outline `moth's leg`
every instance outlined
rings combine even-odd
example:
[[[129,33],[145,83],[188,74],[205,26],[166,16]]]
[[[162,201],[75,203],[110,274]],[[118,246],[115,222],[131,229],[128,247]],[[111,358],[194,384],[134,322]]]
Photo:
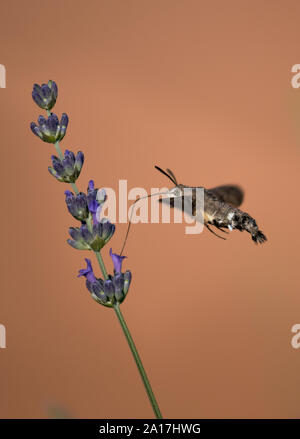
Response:
[[[220,226],[220,225],[217,220],[213,220],[212,225],[216,227],[216,228],[224,233],[229,234],[229,232],[222,229],[227,226]]]
[[[226,238],[222,237],[217,234],[210,228],[208,224],[205,224],[205,225],[210,232],[213,233],[213,234],[221,239],[226,240]]]
[[[225,230],[223,230],[223,228],[217,225],[214,226],[219,230],[224,233],[229,234],[229,232]]]

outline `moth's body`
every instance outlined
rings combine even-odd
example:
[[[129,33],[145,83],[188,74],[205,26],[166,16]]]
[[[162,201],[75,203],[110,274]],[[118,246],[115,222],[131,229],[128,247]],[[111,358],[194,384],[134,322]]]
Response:
[[[171,189],[168,195],[170,199],[170,206],[184,209],[188,200],[191,204],[191,210],[194,217],[199,217],[203,218],[204,224],[212,233],[216,234],[209,226],[213,226],[226,233],[224,229],[233,230],[246,231],[251,234],[252,240],[256,243],[264,243],[267,239],[264,234],[259,230],[255,220],[249,214],[238,209],[243,200],[243,191],[237,185],[230,185],[220,186],[210,189],[206,189],[202,187],[198,187],[198,189],[204,189],[204,207],[202,203],[196,202],[197,192],[197,187],[192,187],[184,185],[178,183],[172,171],[168,170],[168,174],[160,168],[156,167],[159,171],[163,173],[175,183],[175,187]],[[190,189],[190,195],[184,195],[184,189]],[[174,199],[181,199],[181,203],[174,203]],[[196,206],[200,206],[197,211]]]
[[[251,234],[252,240],[256,243],[263,243],[266,239],[265,235],[259,230],[255,220],[249,214],[238,209],[234,204],[234,200],[231,201],[232,204],[221,200],[216,194],[215,189],[209,190],[204,189],[204,223],[213,225],[219,229],[226,228],[231,231],[235,229],[242,231],[244,230]],[[235,189],[236,189],[237,196],[240,189],[235,186],[225,186],[234,193]],[[240,193],[243,199],[242,192]],[[239,206],[240,202],[236,205]]]
[[[166,192],[148,195],[137,199],[133,205],[141,199],[150,197],[154,195],[166,195],[168,199],[160,199],[159,202],[166,202],[170,203],[170,207],[177,207],[191,214],[197,220],[203,221],[208,230],[220,238],[224,239],[213,231],[209,226],[213,226],[225,233],[229,233],[223,229],[246,231],[251,234],[252,240],[256,243],[262,243],[267,240],[266,236],[259,230],[255,220],[249,214],[238,209],[243,200],[244,195],[242,189],[235,185],[228,185],[220,186],[210,189],[206,189],[202,187],[194,187],[178,184],[175,176],[170,169],[163,170],[157,166],[154,167],[169,178],[175,185],[172,189]],[[132,210],[126,234],[120,254],[121,256],[127,241],[131,223]],[[204,204],[202,194],[197,201],[197,197],[199,193],[198,189],[204,189]],[[176,203],[175,200],[182,201]],[[183,189],[189,189],[187,192]]]

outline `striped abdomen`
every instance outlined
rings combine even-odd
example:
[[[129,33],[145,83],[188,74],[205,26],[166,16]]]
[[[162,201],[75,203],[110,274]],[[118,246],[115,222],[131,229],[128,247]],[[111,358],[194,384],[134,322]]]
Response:
[[[219,229],[226,228],[230,230],[236,229],[242,231],[246,230],[247,232],[251,234],[252,240],[256,243],[262,243],[267,240],[266,236],[259,229],[254,219],[248,213],[244,212],[239,209],[219,200],[210,190],[205,190],[204,195],[204,222],[213,225]]]

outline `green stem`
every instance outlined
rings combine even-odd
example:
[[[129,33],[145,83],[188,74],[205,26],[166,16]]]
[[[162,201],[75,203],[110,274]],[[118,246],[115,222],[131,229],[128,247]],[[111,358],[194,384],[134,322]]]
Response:
[[[147,376],[141,360],[129,330],[127,326],[124,318],[119,307],[119,303],[117,301],[114,305],[114,309],[117,315],[118,319],[123,331],[134,358],[136,364],[139,371],[148,396],[154,412],[158,419],[162,419],[162,416]],[[104,277],[104,279],[108,279],[107,271],[103,260],[100,252],[95,252],[98,262]]]
[[[118,301],[114,306],[114,309],[117,315],[119,321],[132,353],[144,385],[149,399],[152,407],[157,419],[162,419],[162,415],[160,411],[159,407],[153,392],[151,386],[139,355],[126,323],[120,309]]]
[[[61,150],[60,147],[59,141],[57,141],[54,145],[56,150],[58,154],[60,159],[63,160],[63,158],[64,158]]]
[[[73,189],[76,194],[79,194],[79,191],[75,183],[70,183],[70,185],[71,185]]]
[[[95,251],[95,254],[97,258],[99,265],[103,274],[105,280],[108,279],[108,276],[106,268],[100,252]]]

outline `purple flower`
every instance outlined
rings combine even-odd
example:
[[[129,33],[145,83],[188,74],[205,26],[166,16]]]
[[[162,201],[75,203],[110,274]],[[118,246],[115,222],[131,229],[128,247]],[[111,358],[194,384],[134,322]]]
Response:
[[[84,276],[92,283],[97,281],[97,280],[93,272],[93,270],[92,265],[90,260],[86,258],[85,260],[87,264],[87,268],[79,270],[79,274],[78,277]]]
[[[72,239],[68,239],[67,242],[74,248],[80,250],[87,250],[100,251],[105,244],[110,240],[113,235],[115,231],[115,225],[111,224],[108,220],[102,219],[99,223],[93,224],[91,232],[87,225],[83,224],[80,228],[76,228],[72,227],[69,229],[69,233]]]
[[[92,267],[91,262],[89,259],[85,259],[87,264],[87,268],[79,270],[79,274],[78,277],[84,276],[86,279],[86,286],[93,298],[95,300],[100,303],[105,305],[108,300],[108,299],[104,292],[103,285],[103,280],[101,279],[97,279],[94,274],[93,271]]]
[[[55,104],[57,99],[58,91],[58,90],[57,86],[55,82],[49,79],[48,84],[42,84],[41,86],[37,84],[34,84],[32,93],[32,97],[36,104],[41,108],[47,110],[51,110]]]
[[[122,303],[126,296],[128,292],[132,277],[131,273],[128,269],[125,273],[117,273],[113,276],[109,276],[109,278],[103,282],[103,289],[105,294],[108,298],[112,305],[116,301]]]
[[[122,273],[122,265],[123,259],[127,257],[112,253],[112,249],[110,249],[110,255],[112,259],[114,266],[114,276],[109,276],[109,279],[104,281],[104,285],[103,286],[105,294],[109,297],[111,301],[115,300],[120,303],[123,301],[128,292],[132,277],[131,273],[128,269],[125,273]]]
[[[63,160],[54,155],[51,156],[52,162],[52,167],[48,167],[49,172],[55,177],[58,181],[68,183],[74,183],[79,176],[83,165],[84,159],[84,154],[80,151],[77,153],[76,158],[72,151],[66,150],[65,151]]]
[[[109,253],[111,257],[113,262],[114,268],[115,273],[121,273],[122,269],[122,265],[123,259],[127,258],[125,257],[127,256],[123,256],[116,254],[112,253],[112,249],[110,247],[110,251]]]
[[[94,186],[94,181],[92,180],[90,180],[88,185],[87,194],[87,199],[89,211],[93,214],[93,218],[96,213],[98,206],[99,205],[97,201],[97,193],[98,189],[95,189]]]
[[[62,140],[65,135],[68,124],[68,118],[67,114],[63,113],[60,122],[56,114],[52,113],[47,119],[43,116],[39,116],[38,121],[38,126],[36,123],[32,122],[30,126],[33,133],[39,137],[45,142],[50,143],[55,143],[58,141]]]
[[[96,198],[98,203],[98,208],[97,206],[95,217],[98,222],[100,221],[101,213],[103,205],[107,198],[106,192],[104,188],[98,190]]]
[[[113,282],[111,279],[106,279],[108,280],[105,280],[103,285],[104,291],[107,297],[111,300],[114,298],[114,294],[115,292]]]
[[[78,277],[84,276],[86,279],[86,287],[90,292],[92,296],[97,302],[109,307],[113,307],[116,302],[121,303],[123,302],[128,292],[132,277],[131,273],[128,269],[125,273],[115,272],[114,276],[109,275],[107,279],[104,281],[101,279],[97,279],[94,274],[91,262],[89,259],[85,259],[88,267],[79,270],[79,274]],[[113,255],[121,258],[123,257],[117,255]]]
[[[106,198],[106,194],[104,189],[99,190],[98,188],[95,188],[93,180],[90,180],[88,185],[87,192],[87,200],[89,211],[91,212],[93,219],[93,223],[95,224],[99,222],[97,218],[101,219],[100,218],[100,214],[102,205],[105,202]]]
[[[69,211],[73,217],[80,221],[84,221],[88,218],[89,214],[87,203],[86,196],[84,193],[80,192],[80,193],[75,195],[70,191],[66,190],[68,191],[65,191],[66,198],[65,200]]]

